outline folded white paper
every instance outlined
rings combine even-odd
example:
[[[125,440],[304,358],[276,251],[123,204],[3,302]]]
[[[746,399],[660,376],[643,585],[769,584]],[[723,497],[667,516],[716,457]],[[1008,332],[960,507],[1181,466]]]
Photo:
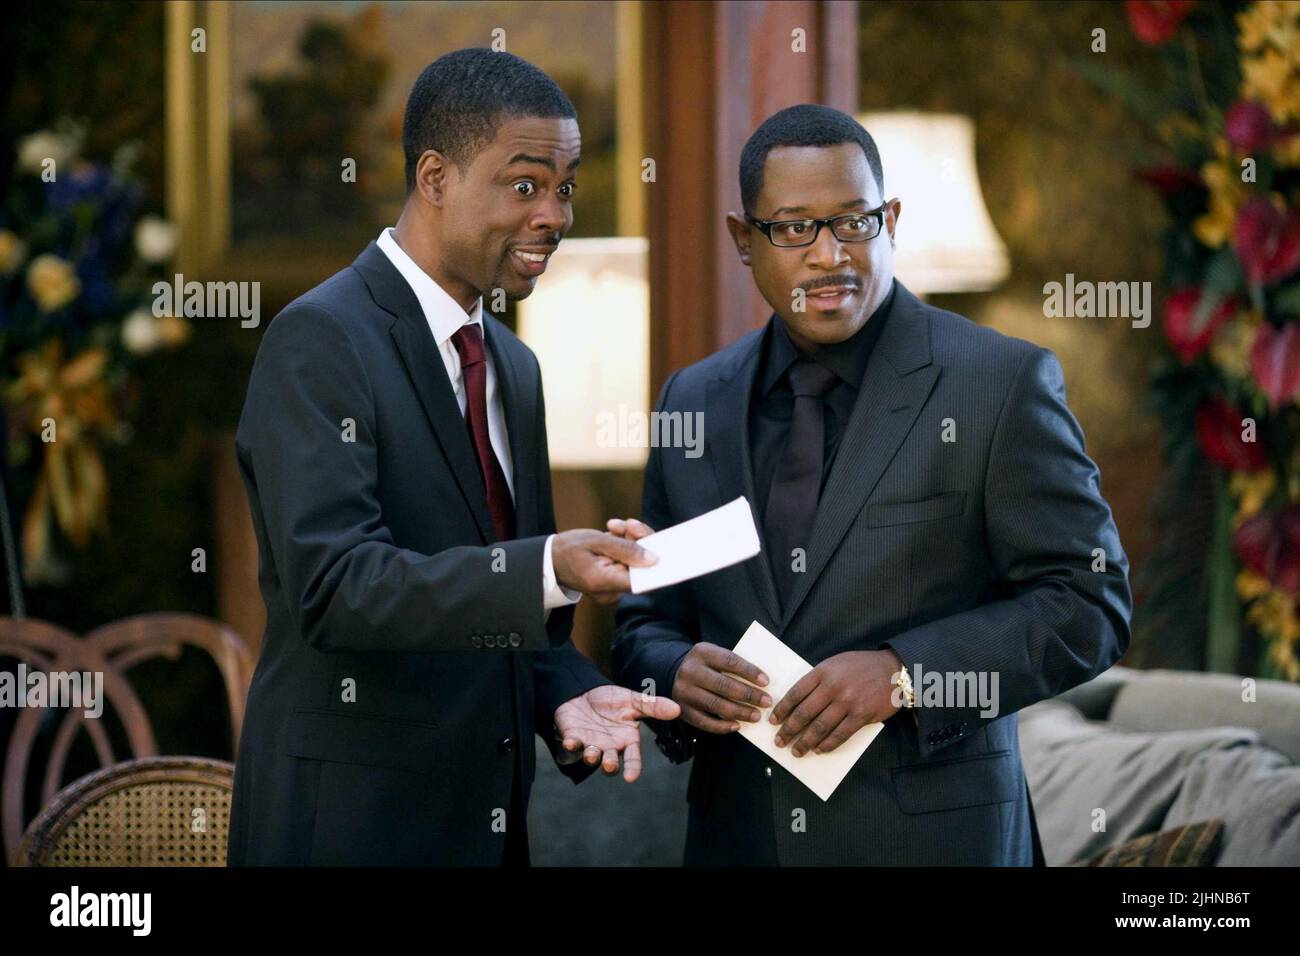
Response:
[[[729,566],[754,556],[761,548],[749,502],[742,496],[725,505],[669,528],[654,533],[637,541],[639,545],[658,556],[658,561],[654,566],[630,568],[631,591],[638,594],[691,579]]]
[[[736,654],[758,667],[769,677],[770,684],[762,689],[774,700],[772,707],[761,709],[761,720],[756,724],[741,720],[739,733],[798,779],[824,801],[828,799],[885,725],[880,722],[865,725],[830,753],[820,754],[811,751],[796,759],[791,752],[792,743],[777,748],[774,740],[780,727],[767,721],[771,710],[812,666],[755,620],[733,650]]]

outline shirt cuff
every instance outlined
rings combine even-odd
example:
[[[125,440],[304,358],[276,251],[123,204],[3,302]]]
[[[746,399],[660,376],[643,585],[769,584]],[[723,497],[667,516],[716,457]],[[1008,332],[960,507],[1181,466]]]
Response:
[[[546,540],[543,553],[542,570],[543,605],[545,610],[576,603],[581,597],[581,592],[575,591],[559,584],[556,579],[552,561],[552,543],[555,535],[551,534]]]

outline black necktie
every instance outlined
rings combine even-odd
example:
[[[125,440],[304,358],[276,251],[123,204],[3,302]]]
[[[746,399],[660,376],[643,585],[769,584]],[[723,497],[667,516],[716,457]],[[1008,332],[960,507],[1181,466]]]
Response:
[[[806,568],[806,553],[819,499],[823,467],[825,428],[823,396],[836,382],[835,374],[813,361],[801,358],[790,367],[788,374],[794,400],[789,432],[773,473],[764,518],[764,524],[776,582],[783,608],[788,601],[798,575],[792,568],[794,548],[803,548],[805,559],[800,565]]]

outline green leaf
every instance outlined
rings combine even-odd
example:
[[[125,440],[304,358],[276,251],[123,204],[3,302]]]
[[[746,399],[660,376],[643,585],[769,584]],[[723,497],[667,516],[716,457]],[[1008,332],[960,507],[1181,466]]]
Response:
[[[1199,334],[1208,323],[1213,312],[1219,308],[1225,297],[1222,293],[1207,291],[1198,301],[1196,311],[1192,317],[1191,330],[1193,334]]]
[[[1209,599],[1209,619],[1207,639],[1207,670],[1226,673],[1238,672],[1241,640],[1241,610],[1234,583],[1237,570],[1237,564],[1231,545],[1234,506],[1223,476],[1216,472],[1214,480],[1215,509],[1214,536],[1207,559],[1207,580]]]
[[[1230,294],[1244,288],[1245,278],[1236,255],[1230,246],[1225,246],[1212,256],[1206,269],[1202,285],[1207,291],[1224,294]]]
[[[1300,315],[1300,283],[1293,283],[1277,291],[1273,297],[1273,303],[1276,310],[1282,315]]]

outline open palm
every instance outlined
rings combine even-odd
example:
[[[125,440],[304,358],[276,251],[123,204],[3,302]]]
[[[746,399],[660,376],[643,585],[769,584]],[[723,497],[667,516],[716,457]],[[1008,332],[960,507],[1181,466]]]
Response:
[[[563,741],[564,750],[572,752],[582,750],[585,762],[592,765],[600,762],[603,773],[612,776],[618,772],[620,753],[623,759],[624,778],[628,783],[637,780],[641,770],[640,741],[640,719],[647,717],[662,720],[672,720],[680,714],[679,706],[668,698],[649,696],[614,685],[601,685],[564,703],[555,712],[555,726]]]

